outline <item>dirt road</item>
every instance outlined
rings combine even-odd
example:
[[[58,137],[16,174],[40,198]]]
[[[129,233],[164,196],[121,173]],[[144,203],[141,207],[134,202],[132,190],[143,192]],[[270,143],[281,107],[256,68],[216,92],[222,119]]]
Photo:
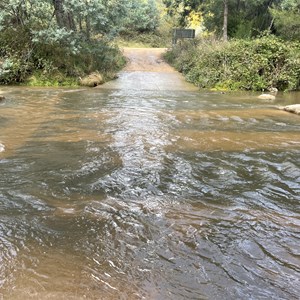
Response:
[[[124,48],[123,51],[124,56],[127,58],[127,64],[123,71],[134,71],[155,72],[175,72],[174,68],[173,68],[163,60],[162,55],[168,49],[164,48]]]
[[[171,90],[175,91],[184,90],[197,90],[196,87],[186,82],[181,74],[179,73],[172,67],[164,61],[162,55],[167,50],[164,48],[124,48],[123,51],[124,55],[127,59],[127,64],[123,70],[118,74],[119,78],[99,86],[99,88],[106,89],[133,90],[159,90],[166,91]]]

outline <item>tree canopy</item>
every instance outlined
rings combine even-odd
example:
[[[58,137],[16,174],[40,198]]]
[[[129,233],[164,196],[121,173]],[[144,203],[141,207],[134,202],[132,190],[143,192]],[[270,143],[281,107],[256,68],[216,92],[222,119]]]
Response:
[[[210,0],[206,1],[202,0],[163,0],[169,15],[178,19],[177,26],[186,26],[190,15],[195,12],[203,14],[203,23],[206,29],[210,32],[214,32],[218,35],[224,34],[225,37],[248,38],[260,35],[264,31],[268,30],[274,33],[278,33],[285,37],[291,38],[295,38],[299,37],[299,11],[300,4],[299,0]]]
[[[284,0],[277,5],[273,7],[270,11],[274,19],[274,23],[278,34],[285,38],[290,39],[300,40],[300,0]]]

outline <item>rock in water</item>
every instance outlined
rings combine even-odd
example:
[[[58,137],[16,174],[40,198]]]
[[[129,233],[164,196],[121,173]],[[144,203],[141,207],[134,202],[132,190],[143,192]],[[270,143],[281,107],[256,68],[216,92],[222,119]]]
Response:
[[[5,151],[5,147],[1,142],[0,145],[0,153]]]
[[[272,87],[267,90],[271,93],[262,94],[259,96],[258,97],[259,99],[268,100],[275,100],[276,98],[276,97],[278,90],[277,88]]]
[[[282,108],[285,111],[293,113],[300,115],[300,104],[295,104],[293,105],[289,105]]]
[[[5,97],[0,95],[0,102],[6,99],[5,98]]]
[[[274,100],[277,98],[273,95],[269,94],[262,94],[258,96],[259,99],[268,100]]]

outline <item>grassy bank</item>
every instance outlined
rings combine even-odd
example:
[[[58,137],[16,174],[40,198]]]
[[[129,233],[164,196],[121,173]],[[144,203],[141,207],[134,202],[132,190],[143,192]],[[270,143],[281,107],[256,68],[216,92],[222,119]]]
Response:
[[[300,42],[287,42],[273,36],[269,35],[263,37],[251,40],[235,40],[227,43],[213,40],[195,40],[182,43],[169,50],[165,56],[166,60],[178,70],[183,73],[188,81],[202,88],[213,88],[227,90],[251,90],[258,91],[265,90],[271,87],[275,87],[279,90],[299,90],[300,86]]]

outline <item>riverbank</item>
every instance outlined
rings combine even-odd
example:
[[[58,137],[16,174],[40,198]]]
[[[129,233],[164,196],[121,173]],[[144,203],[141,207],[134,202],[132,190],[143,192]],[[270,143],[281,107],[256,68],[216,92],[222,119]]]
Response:
[[[226,43],[214,40],[196,40],[180,43],[168,51],[165,56],[166,60],[185,76],[186,80],[201,88],[206,88],[220,90],[234,90],[263,91],[272,88],[276,88],[281,91],[299,90],[300,86],[300,42],[287,42],[270,35],[251,40],[234,40]]]
[[[125,65],[125,60],[119,48],[115,45],[106,41],[98,40],[90,40],[89,43],[85,42],[79,42],[74,46],[67,47],[67,46],[62,47],[58,42],[51,45],[40,45],[32,50],[26,48],[27,46],[21,47],[15,51],[3,49],[3,54],[0,53],[0,85],[14,85],[54,87],[75,87],[81,84],[85,85],[86,78],[92,74],[94,79],[96,73],[98,77],[97,84],[108,81],[116,77],[116,73]],[[27,59],[22,58],[22,52],[29,52]],[[101,80],[99,82],[99,76],[101,76]]]

